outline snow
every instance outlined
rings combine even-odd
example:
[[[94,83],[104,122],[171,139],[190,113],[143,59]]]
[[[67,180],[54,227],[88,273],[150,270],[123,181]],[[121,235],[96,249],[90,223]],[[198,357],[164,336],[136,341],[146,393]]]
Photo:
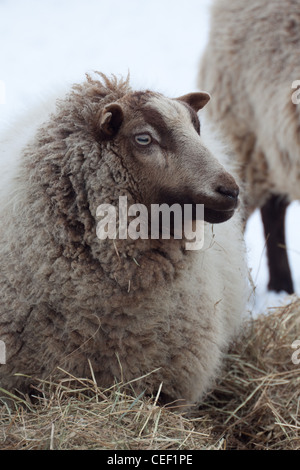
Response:
[[[209,28],[209,7],[212,0],[109,0],[0,0],[0,30],[1,52],[0,83],[0,126],[18,115],[48,93],[64,85],[83,80],[86,72],[99,70],[107,74],[126,75],[130,72],[132,86],[141,89],[149,88],[173,97],[197,90],[196,80],[199,61],[207,40]],[[256,287],[256,296],[251,299],[251,309],[254,315],[288,301],[285,293],[276,294],[267,292],[268,275],[262,226],[258,211],[249,220],[246,232],[249,262]],[[298,246],[299,204],[294,202],[288,210],[287,225],[287,244],[295,286],[300,294],[300,250]]]

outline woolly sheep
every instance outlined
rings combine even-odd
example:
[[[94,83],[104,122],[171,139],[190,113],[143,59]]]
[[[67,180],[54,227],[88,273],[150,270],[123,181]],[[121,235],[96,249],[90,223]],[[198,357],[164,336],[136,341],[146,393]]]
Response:
[[[299,51],[300,45],[300,0],[256,0],[249,2],[245,0],[217,0],[213,5],[210,35],[208,44],[202,59],[198,80],[198,85],[208,90],[214,98],[207,108],[208,117],[222,129],[225,138],[229,139],[240,166],[239,174],[246,191],[245,204],[247,208],[246,219],[255,208],[260,208],[266,237],[270,277],[269,290],[293,292],[294,290],[286,249],[284,221],[286,209],[291,200],[300,199],[299,177],[300,173],[300,108],[291,99],[296,92],[292,87],[297,85],[295,81],[300,79]]]
[[[57,108],[44,122],[20,154],[11,176],[9,190],[1,209],[0,250],[1,276],[0,338],[6,345],[7,364],[0,366],[0,386],[9,390],[27,390],[34,377],[44,378],[58,374],[57,366],[78,377],[90,376],[90,364],[99,387],[109,387],[116,381],[134,381],[136,392],[156,393],[163,382],[161,401],[182,400],[183,406],[197,402],[212,383],[221,364],[222,353],[238,330],[248,290],[243,238],[238,212],[232,217],[238,201],[238,188],[234,179],[205,145],[196,112],[210,99],[206,93],[192,93],[174,100],[150,91],[134,92],[128,80],[109,78],[100,73],[101,79],[89,77],[83,84],[75,85],[67,96],[57,103]],[[202,250],[185,250],[185,239],[100,239],[96,236],[97,222],[97,207],[105,202],[116,206],[120,196],[127,196],[128,204],[141,203],[148,207],[154,203],[205,203],[204,246]],[[27,123],[23,121],[12,133],[18,139]],[[2,145],[4,156],[10,146]]]

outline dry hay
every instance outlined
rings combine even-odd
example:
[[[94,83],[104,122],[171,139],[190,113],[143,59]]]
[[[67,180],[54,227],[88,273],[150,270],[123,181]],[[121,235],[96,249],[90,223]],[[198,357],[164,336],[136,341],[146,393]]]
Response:
[[[126,392],[125,384],[115,384],[110,390],[102,390],[97,387],[91,369],[91,379],[78,379],[68,375],[58,383],[37,381],[35,394],[40,396],[33,401],[26,398],[11,398],[12,408],[4,404],[0,407],[0,449],[77,449],[142,450],[249,449],[300,449],[300,423],[298,419],[300,386],[300,366],[292,362],[292,343],[300,338],[300,300],[296,299],[287,306],[271,310],[268,314],[247,322],[241,339],[227,355],[220,380],[201,406],[188,416],[176,412],[176,404],[170,409],[158,406],[159,392],[156,397],[134,396]],[[134,389],[134,382],[129,385]],[[0,395],[5,396],[4,390]]]
[[[295,341],[300,339],[300,298],[283,307],[272,309],[266,315],[262,315],[248,323],[240,340],[231,351],[227,358],[222,377],[219,384],[205,401],[205,406],[201,407],[199,416],[209,415],[213,422],[213,431],[218,437],[222,436],[228,449],[287,450],[293,450],[300,449],[300,418],[299,414],[300,390],[300,364],[294,364],[292,358],[294,353],[300,357],[292,346]]]

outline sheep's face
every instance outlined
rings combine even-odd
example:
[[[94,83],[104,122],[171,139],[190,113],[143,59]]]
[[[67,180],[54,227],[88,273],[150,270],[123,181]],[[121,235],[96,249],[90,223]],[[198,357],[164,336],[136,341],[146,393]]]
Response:
[[[232,176],[226,172],[222,166],[203,144],[200,134],[200,125],[197,113],[208,101],[210,97],[207,93],[192,93],[176,99],[169,99],[161,95],[150,92],[128,94],[121,100],[106,107],[101,115],[100,122],[102,137],[113,141],[125,166],[135,178],[135,184],[140,202],[146,205],[166,203],[170,205],[175,203],[184,204],[204,204],[204,220],[213,223],[219,223],[228,220],[233,214],[238,202],[238,188]],[[193,212],[195,218],[196,211]]]

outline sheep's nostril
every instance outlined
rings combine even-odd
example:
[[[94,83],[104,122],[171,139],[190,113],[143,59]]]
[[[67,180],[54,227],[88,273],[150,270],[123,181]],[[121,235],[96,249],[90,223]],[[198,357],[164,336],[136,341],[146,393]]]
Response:
[[[238,198],[239,192],[239,188],[237,187],[233,188],[229,188],[224,186],[220,186],[217,188],[217,192],[218,192],[222,195],[228,198],[236,200]]]

